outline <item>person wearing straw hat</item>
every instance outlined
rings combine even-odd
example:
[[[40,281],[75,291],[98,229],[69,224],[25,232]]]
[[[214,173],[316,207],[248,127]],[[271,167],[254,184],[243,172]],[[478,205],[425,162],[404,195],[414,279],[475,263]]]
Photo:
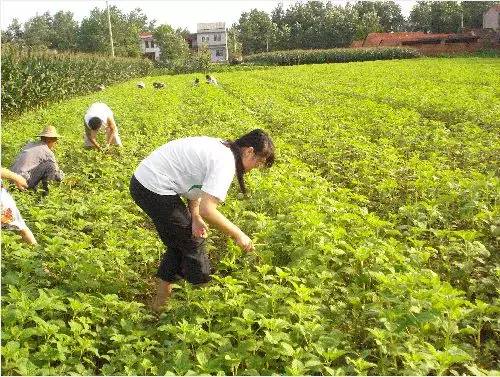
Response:
[[[122,145],[112,110],[104,103],[96,102],[89,107],[84,117],[84,127],[85,131],[84,138],[84,145],[88,148],[95,148],[100,151],[103,149],[97,141],[97,134],[99,130],[105,130],[106,136],[105,143],[107,147],[112,144],[120,146]],[[102,127],[104,124],[105,128]]]
[[[25,178],[30,189],[35,189],[41,181],[44,192],[48,194],[48,182],[51,180],[60,181],[64,178],[64,174],[58,165],[53,151],[60,136],[54,126],[49,125],[38,135],[41,141],[31,142],[25,145],[16,159],[10,170]]]

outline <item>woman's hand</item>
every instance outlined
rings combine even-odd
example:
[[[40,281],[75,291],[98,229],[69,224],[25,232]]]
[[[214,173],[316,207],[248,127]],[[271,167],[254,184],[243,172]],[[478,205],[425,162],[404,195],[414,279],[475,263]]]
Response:
[[[27,189],[28,188],[28,184],[25,178],[20,175],[16,174],[13,174],[12,180],[15,185],[16,185],[18,189],[23,191]]]
[[[192,220],[192,232],[193,236],[197,237],[206,238],[207,236],[208,226],[202,218],[198,215],[199,216],[194,216]]]
[[[13,172],[6,168],[2,167],[1,166],[0,173],[0,177],[8,180],[12,182],[21,190],[25,190],[28,188],[28,184],[25,178],[18,174]]]
[[[244,251],[246,252],[250,252],[254,250],[254,246],[252,241],[245,233],[241,232],[235,239],[235,241],[240,248]]]

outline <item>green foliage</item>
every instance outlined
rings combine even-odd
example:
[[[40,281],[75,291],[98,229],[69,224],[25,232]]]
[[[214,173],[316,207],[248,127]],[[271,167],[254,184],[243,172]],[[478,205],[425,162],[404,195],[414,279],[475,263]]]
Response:
[[[461,4],[463,11],[463,17],[464,27],[469,29],[482,28],[483,24],[483,14],[492,7],[496,4],[500,4],[498,1],[462,1]]]
[[[188,56],[183,59],[177,59],[167,64],[166,67],[169,73],[170,74],[191,73],[198,72],[203,73],[207,73],[217,67],[217,66],[211,63],[210,51],[206,48],[198,52],[190,52]]]
[[[463,21],[463,27],[467,29],[476,28],[482,28],[483,16],[484,12],[499,2],[497,1],[463,1],[459,3],[452,1],[443,1],[439,2],[433,1],[423,1],[417,3],[413,8],[410,14],[409,20],[410,28],[415,31],[420,31],[436,33],[455,33],[460,31]]]
[[[139,40],[139,33],[146,29],[147,18],[139,7],[127,14],[123,12],[116,6],[109,7],[115,56],[133,57],[137,57],[141,55]],[[78,50],[85,52],[92,52],[104,54],[110,54],[111,50],[109,32],[107,10],[95,7],[88,16],[82,20],[78,33]]]
[[[379,1],[375,2],[369,1],[358,1],[354,7],[358,13],[358,17],[362,20],[364,15],[372,13],[376,14],[381,31],[386,32],[395,32],[402,31],[404,27],[404,18],[401,12],[401,6],[393,1]],[[362,23],[360,26],[365,27]]]
[[[79,94],[95,91],[98,85],[106,85],[129,79],[133,77],[147,75],[152,68],[152,63],[145,59],[119,58],[111,58],[103,56],[80,54],[61,54],[45,51],[36,51],[21,49],[15,46],[3,45],[1,55],[2,62],[1,69],[2,80],[1,84],[2,94],[2,115],[7,116],[20,113],[28,109]]]
[[[416,50],[408,48],[390,47],[392,48],[368,48],[346,49],[314,50],[298,50],[278,51],[256,54],[243,57],[246,63],[251,63],[269,65],[287,65],[314,64],[348,62],[377,60],[398,59],[405,59],[419,57],[420,55]]]
[[[249,13],[245,12],[241,14],[237,28],[239,40],[242,44],[242,54],[251,54],[265,51],[269,51],[269,47],[273,48],[276,29],[269,16],[266,12],[253,9]]]
[[[56,124],[63,137],[55,152],[67,177],[61,184],[52,184],[49,197],[10,189],[25,219],[39,241],[38,247],[27,247],[14,232],[2,231],[2,375],[477,375],[498,374],[500,264],[498,258],[500,223],[498,164],[500,117],[497,97],[499,61],[494,58],[394,60],[330,65],[275,67],[250,71],[230,71],[218,73],[219,86],[192,86],[193,75],[145,77],[146,89],[136,89],[135,80],[21,115],[2,124],[2,159],[8,166],[22,146],[46,124]],[[164,248],[151,223],[129,197],[128,182],[139,162],[159,145],[175,138],[201,134],[232,139],[258,126],[270,132],[277,147],[277,164],[268,171],[252,171],[246,179],[251,196],[240,200],[234,186],[220,210],[249,234],[257,246],[255,254],[243,254],[228,238],[212,229],[208,242],[209,255],[217,271],[211,283],[200,289],[184,283],[176,285],[166,313],[156,318],[146,306],[155,289],[151,281]],[[89,103],[104,100],[114,111],[125,147],[102,153],[82,149],[81,119]],[[150,84],[159,79],[167,84],[165,91],[154,90]]]
[[[183,62],[187,57],[189,53],[189,49],[186,41],[179,30],[174,30],[170,25],[161,25],[155,29],[153,34],[155,42],[159,47],[161,52],[160,59],[161,62],[166,65],[174,65],[179,62]]]

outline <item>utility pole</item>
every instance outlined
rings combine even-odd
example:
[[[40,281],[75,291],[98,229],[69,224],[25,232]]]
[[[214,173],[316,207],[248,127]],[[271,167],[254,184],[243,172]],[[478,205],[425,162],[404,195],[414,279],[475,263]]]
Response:
[[[109,8],[108,1],[106,0],[106,4],[108,21],[109,32],[111,48],[111,56],[114,57],[114,48],[113,43],[112,30],[111,25]]]

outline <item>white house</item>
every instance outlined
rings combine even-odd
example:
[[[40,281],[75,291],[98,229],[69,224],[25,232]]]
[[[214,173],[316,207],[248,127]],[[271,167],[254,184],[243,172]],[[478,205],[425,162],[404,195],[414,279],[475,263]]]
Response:
[[[214,23],[197,23],[197,33],[189,35],[186,39],[189,46],[192,50],[199,51],[206,46],[210,52],[212,62],[228,61],[227,32],[224,22],[218,22]],[[158,61],[161,53],[160,49],[155,42],[151,32],[140,32],[140,46],[143,56]]]
[[[159,47],[155,44],[154,39],[152,33],[148,32],[141,32],[139,36],[140,38],[140,47],[142,52],[144,56],[152,60],[158,61],[161,53]]]
[[[498,31],[500,28],[499,23],[500,25],[500,4],[498,4],[493,6],[483,14],[483,29],[489,28]]]
[[[192,47],[197,49],[198,51],[205,46],[208,48],[211,54],[211,58],[212,62],[224,61],[228,61],[227,32],[224,22],[216,22],[214,23],[198,23],[197,25],[196,44],[193,39]]]

